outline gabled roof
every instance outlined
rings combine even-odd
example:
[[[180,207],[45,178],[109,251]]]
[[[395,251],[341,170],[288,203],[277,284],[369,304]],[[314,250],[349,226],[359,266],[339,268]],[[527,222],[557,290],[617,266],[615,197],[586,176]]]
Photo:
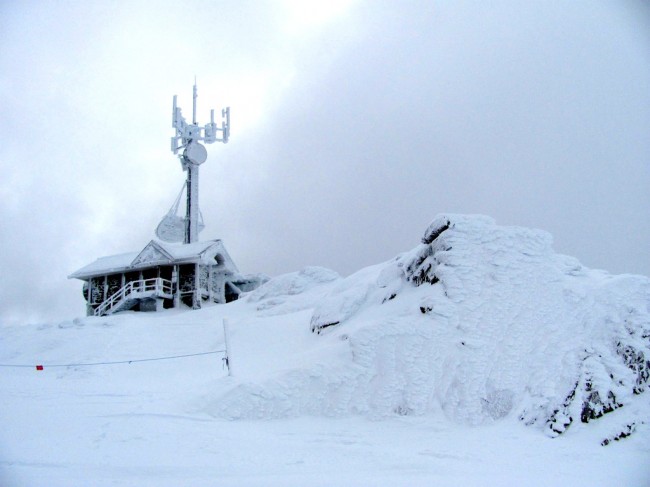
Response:
[[[145,247],[133,260],[130,265],[133,266],[140,266],[144,264],[149,265],[155,263],[168,264],[174,262],[174,257],[160,244],[152,239]]]
[[[220,240],[215,240],[185,244],[173,244],[152,240],[139,252],[133,252],[103,257],[69,275],[68,278],[86,279],[94,277],[137,270],[164,265],[188,263],[197,263],[214,264],[216,255],[220,255],[224,266],[227,270],[237,273],[237,268]]]

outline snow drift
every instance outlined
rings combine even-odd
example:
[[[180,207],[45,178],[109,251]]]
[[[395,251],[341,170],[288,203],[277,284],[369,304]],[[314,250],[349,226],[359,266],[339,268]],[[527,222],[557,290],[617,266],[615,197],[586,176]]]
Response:
[[[634,401],[646,400],[650,369],[650,279],[642,276],[615,276],[583,267],[576,259],[554,253],[551,236],[543,231],[496,225],[491,218],[479,216],[441,215],[432,222],[418,246],[388,262],[362,270],[342,280],[333,272],[315,267],[271,280],[246,298],[261,312],[271,314],[294,312],[313,333],[315,352],[271,377],[261,380],[240,379],[211,402],[210,410],[215,415],[231,418],[276,418],[312,414],[334,416],[359,413],[373,418],[396,414],[409,415],[443,411],[447,417],[464,424],[480,424],[511,416],[544,429],[551,436],[563,433],[569,426],[587,423],[613,411],[626,409],[608,441],[631,433],[639,423],[648,422],[648,413]]]

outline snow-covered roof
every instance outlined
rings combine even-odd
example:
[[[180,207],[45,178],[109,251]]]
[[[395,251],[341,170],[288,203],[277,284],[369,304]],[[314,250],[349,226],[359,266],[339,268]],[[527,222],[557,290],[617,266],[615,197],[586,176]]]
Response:
[[[215,256],[220,255],[226,268],[233,272],[238,272],[237,268],[220,240],[215,240],[183,244],[166,243],[152,239],[141,251],[125,253],[111,256],[102,257],[80,269],[68,276],[70,278],[87,279],[92,277],[136,270],[161,265],[167,265],[183,263],[214,263]]]

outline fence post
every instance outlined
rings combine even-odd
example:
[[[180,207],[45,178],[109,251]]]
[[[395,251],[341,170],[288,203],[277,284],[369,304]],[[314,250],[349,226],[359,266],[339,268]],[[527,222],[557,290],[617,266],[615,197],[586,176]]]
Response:
[[[225,358],[224,358],[228,372],[228,376],[232,376],[232,366],[231,357],[228,334],[229,334],[228,325],[228,321],[225,317],[223,320],[224,339],[225,347]]]

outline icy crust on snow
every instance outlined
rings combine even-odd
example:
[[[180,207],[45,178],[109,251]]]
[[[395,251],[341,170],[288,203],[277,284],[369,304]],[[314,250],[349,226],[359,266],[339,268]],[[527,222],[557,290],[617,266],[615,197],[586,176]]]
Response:
[[[650,278],[630,275],[616,276],[583,267],[576,259],[554,253],[549,233],[525,228],[497,226],[491,218],[480,216],[440,215],[429,225],[419,246],[389,262],[361,270],[345,279],[330,280],[327,295],[313,299],[310,329],[330,353],[262,382],[241,381],[214,402],[213,413],[230,418],[274,418],[313,414],[338,416],[353,413],[376,417],[394,414],[423,414],[439,410],[455,421],[474,425],[496,420],[510,415],[544,429],[551,437],[632,403],[641,395],[646,399],[650,370]],[[650,413],[630,407],[616,428],[623,432],[649,420]],[[256,300],[269,293],[277,299],[299,288],[285,283],[288,277],[261,287]]]

